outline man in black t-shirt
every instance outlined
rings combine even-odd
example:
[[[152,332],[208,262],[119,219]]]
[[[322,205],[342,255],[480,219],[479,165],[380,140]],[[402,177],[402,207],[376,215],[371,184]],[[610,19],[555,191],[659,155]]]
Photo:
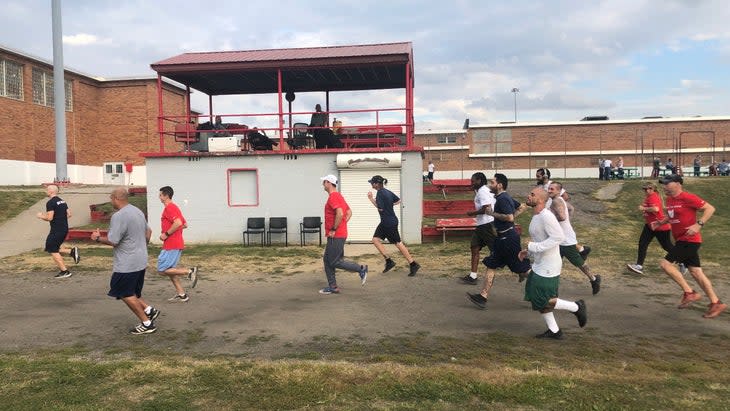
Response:
[[[46,213],[40,212],[36,215],[39,219],[50,222],[50,231],[46,239],[44,250],[50,254],[60,271],[54,278],[66,278],[72,275],[65,265],[61,254],[66,254],[73,258],[77,265],[80,259],[79,251],[77,247],[69,248],[65,247],[61,247],[68,233],[68,220],[71,216],[71,212],[68,207],[65,201],[58,196],[58,187],[55,185],[49,185],[46,190],[47,196],[50,198],[46,204]]]

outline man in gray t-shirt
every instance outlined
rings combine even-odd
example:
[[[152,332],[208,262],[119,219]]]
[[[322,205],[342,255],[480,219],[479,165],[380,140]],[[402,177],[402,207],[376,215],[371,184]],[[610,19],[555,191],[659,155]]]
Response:
[[[130,330],[130,334],[144,334],[156,332],[156,328],[153,322],[159,315],[160,311],[149,305],[142,299],[141,295],[148,258],[147,245],[151,237],[151,230],[146,221],[144,214],[136,207],[129,204],[127,191],[123,188],[116,188],[110,196],[112,206],[118,211],[112,216],[107,237],[102,237],[98,229],[90,236],[92,240],[112,246],[114,255],[113,270],[110,286],[109,296],[121,299],[140,320],[140,324]]]

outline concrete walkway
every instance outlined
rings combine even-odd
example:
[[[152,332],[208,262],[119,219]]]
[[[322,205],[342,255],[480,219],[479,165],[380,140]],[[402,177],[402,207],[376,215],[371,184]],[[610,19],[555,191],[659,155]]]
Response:
[[[38,219],[36,215],[39,212],[45,212],[45,204],[49,198],[46,197],[18,215],[0,226],[0,258],[18,254],[36,249],[43,249],[46,237],[49,231],[49,223]],[[67,202],[72,213],[72,217],[69,221],[69,227],[76,227],[90,224],[90,214],[89,205],[108,202],[110,194],[114,187],[110,186],[76,187],[71,186],[60,189],[59,196]],[[37,189],[43,193],[44,188]]]

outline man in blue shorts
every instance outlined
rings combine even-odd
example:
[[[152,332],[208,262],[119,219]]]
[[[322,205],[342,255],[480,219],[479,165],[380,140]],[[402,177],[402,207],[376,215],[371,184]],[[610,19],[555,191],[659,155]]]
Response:
[[[168,299],[169,302],[185,302],[189,301],[189,297],[182,286],[179,277],[186,276],[191,282],[191,288],[195,288],[197,281],[198,266],[188,268],[177,268],[179,262],[184,248],[183,229],[187,228],[187,223],[180,209],[172,200],[174,193],[173,187],[165,186],[160,189],[158,197],[164,206],[161,218],[161,233],[159,238],[162,242],[162,249],[158,258],[157,269],[160,275],[168,276],[170,279],[176,291],[176,295]]]
[[[520,237],[515,229],[514,222],[517,215],[524,211],[524,207],[515,201],[506,191],[508,184],[508,179],[504,174],[498,173],[490,180],[489,189],[495,196],[495,204],[493,208],[487,207],[485,212],[494,218],[494,224],[497,234],[492,252],[483,261],[487,268],[486,278],[481,293],[467,293],[468,299],[480,308],[485,309],[489,292],[493,284],[496,269],[508,266],[511,271],[519,275],[519,281],[523,281],[527,276],[530,270],[530,264],[528,260],[518,260],[518,254],[521,250]]]
[[[108,295],[122,300],[135,315],[140,319],[141,323],[128,332],[137,335],[156,332],[156,327],[153,321],[159,316],[160,311],[147,304],[141,297],[148,257],[147,245],[151,237],[152,232],[146,221],[144,214],[139,209],[128,202],[128,191],[123,188],[117,188],[112,193],[110,197],[113,208],[117,210],[112,216],[107,237],[102,237],[98,229],[91,234],[91,239],[97,242],[113,246],[113,271]]]

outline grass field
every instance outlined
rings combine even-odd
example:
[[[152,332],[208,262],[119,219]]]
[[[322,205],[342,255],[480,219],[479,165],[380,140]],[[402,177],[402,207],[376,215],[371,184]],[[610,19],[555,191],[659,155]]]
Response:
[[[141,340],[128,352],[87,346],[54,350],[0,351],[3,381],[0,385],[0,403],[4,409],[60,409],[77,410],[122,409],[164,410],[169,409],[331,409],[466,410],[476,409],[515,410],[725,410],[730,396],[730,377],[726,371],[730,358],[730,340],[727,334],[686,335],[676,326],[669,323],[666,338],[643,338],[639,329],[632,335],[588,332],[572,335],[569,342],[545,342],[500,333],[465,335],[437,338],[419,334],[385,336],[370,345],[356,340],[322,337],[284,357],[261,359],[162,352]],[[590,256],[593,270],[621,278],[614,272],[635,257],[636,243],[643,223],[636,207],[643,197],[640,181],[627,181],[616,200],[596,200],[595,193],[603,182],[575,182],[580,188],[573,195],[578,211],[573,221],[581,241],[600,248],[600,255]],[[715,286],[729,292],[730,283],[723,267],[730,265],[726,236],[730,229],[730,210],[725,204],[730,192],[730,179],[707,178],[688,180],[684,188],[707,199],[718,211],[703,230],[702,265],[713,272]],[[295,267],[297,261],[316,261],[322,257],[317,247],[261,248],[236,245],[197,245],[185,249],[188,258],[211,259],[214,255],[223,268],[244,276],[252,274],[251,263],[258,259],[280,258],[284,266]],[[424,266],[466,258],[468,238],[408,247]],[[110,249],[89,248],[85,254],[91,262],[83,270],[105,270],[109,264]],[[32,257],[20,256],[2,260],[8,271],[30,270]],[[664,253],[653,243],[646,261],[658,261]],[[442,276],[460,273],[464,268],[444,268]],[[529,211],[518,220],[526,228],[530,217]],[[729,314],[712,321],[729,321]]]
[[[0,192],[0,224],[16,216],[21,212],[25,210],[40,200],[46,197],[45,192],[37,189],[32,191],[26,190],[19,190],[7,189],[9,190]]]

